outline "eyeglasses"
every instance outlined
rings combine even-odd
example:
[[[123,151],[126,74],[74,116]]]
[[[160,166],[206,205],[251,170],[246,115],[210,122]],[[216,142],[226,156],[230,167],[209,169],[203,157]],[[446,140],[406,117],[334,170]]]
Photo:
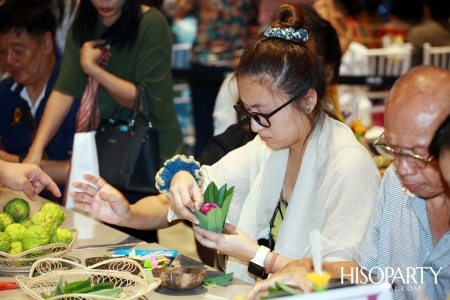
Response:
[[[267,128],[271,126],[271,124],[269,120],[269,118],[282,109],[298,98],[299,97],[296,97],[291,99],[270,113],[266,114],[251,112],[246,109],[243,106],[242,100],[239,100],[235,105],[234,103],[233,107],[238,113],[241,117],[243,119],[248,118],[249,122],[251,119],[249,118],[252,118],[260,125]]]
[[[411,165],[417,168],[421,169],[426,168],[427,164],[435,158],[432,155],[430,158],[426,159],[420,155],[401,152],[402,151],[396,151],[392,148],[380,142],[381,139],[384,135],[384,133],[372,144],[379,153],[381,155],[392,160],[394,160],[401,157]]]

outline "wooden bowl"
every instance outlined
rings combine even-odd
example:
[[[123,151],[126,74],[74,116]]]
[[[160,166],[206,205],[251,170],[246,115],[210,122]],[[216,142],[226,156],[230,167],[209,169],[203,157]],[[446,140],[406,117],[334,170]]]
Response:
[[[201,285],[206,275],[206,271],[204,270],[188,268],[172,268],[174,269],[166,268],[162,269],[158,268],[152,270],[153,277],[159,278],[162,280],[161,285],[166,288],[179,291],[184,290],[188,290],[193,289]]]

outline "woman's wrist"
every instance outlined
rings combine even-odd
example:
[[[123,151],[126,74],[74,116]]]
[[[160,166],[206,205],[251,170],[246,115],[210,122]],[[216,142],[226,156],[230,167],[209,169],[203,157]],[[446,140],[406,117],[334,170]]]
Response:
[[[272,269],[279,254],[278,252],[273,251],[269,253],[268,256],[271,256],[269,264],[266,267],[265,272],[266,274],[270,274],[272,271]]]
[[[144,220],[142,220],[139,214],[142,213],[142,212],[138,205],[134,204],[129,204],[128,209],[128,210],[125,214],[121,215],[121,218],[117,225],[136,229],[143,229],[143,228],[140,223],[144,223]]]

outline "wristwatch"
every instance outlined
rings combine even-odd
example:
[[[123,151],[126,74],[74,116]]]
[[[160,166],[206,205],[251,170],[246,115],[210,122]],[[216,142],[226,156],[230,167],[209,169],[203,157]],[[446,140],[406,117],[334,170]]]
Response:
[[[270,251],[270,249],[264,246],[260,246],[255,256],[252,260],[250,260],[248,267],[248,272],[257,276],[261,278],[265,278],[268,274],[265,274],[265,269],[264,262],[266,257]]]

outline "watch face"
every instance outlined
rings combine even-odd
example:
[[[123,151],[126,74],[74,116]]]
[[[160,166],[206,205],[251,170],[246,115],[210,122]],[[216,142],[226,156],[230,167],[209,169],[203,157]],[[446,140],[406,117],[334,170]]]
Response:
[[[251,261],[250,260],[248,267],[248,272],[262,278],[265,275],[264,268],[265,270],[264,266],[261,266]]]

